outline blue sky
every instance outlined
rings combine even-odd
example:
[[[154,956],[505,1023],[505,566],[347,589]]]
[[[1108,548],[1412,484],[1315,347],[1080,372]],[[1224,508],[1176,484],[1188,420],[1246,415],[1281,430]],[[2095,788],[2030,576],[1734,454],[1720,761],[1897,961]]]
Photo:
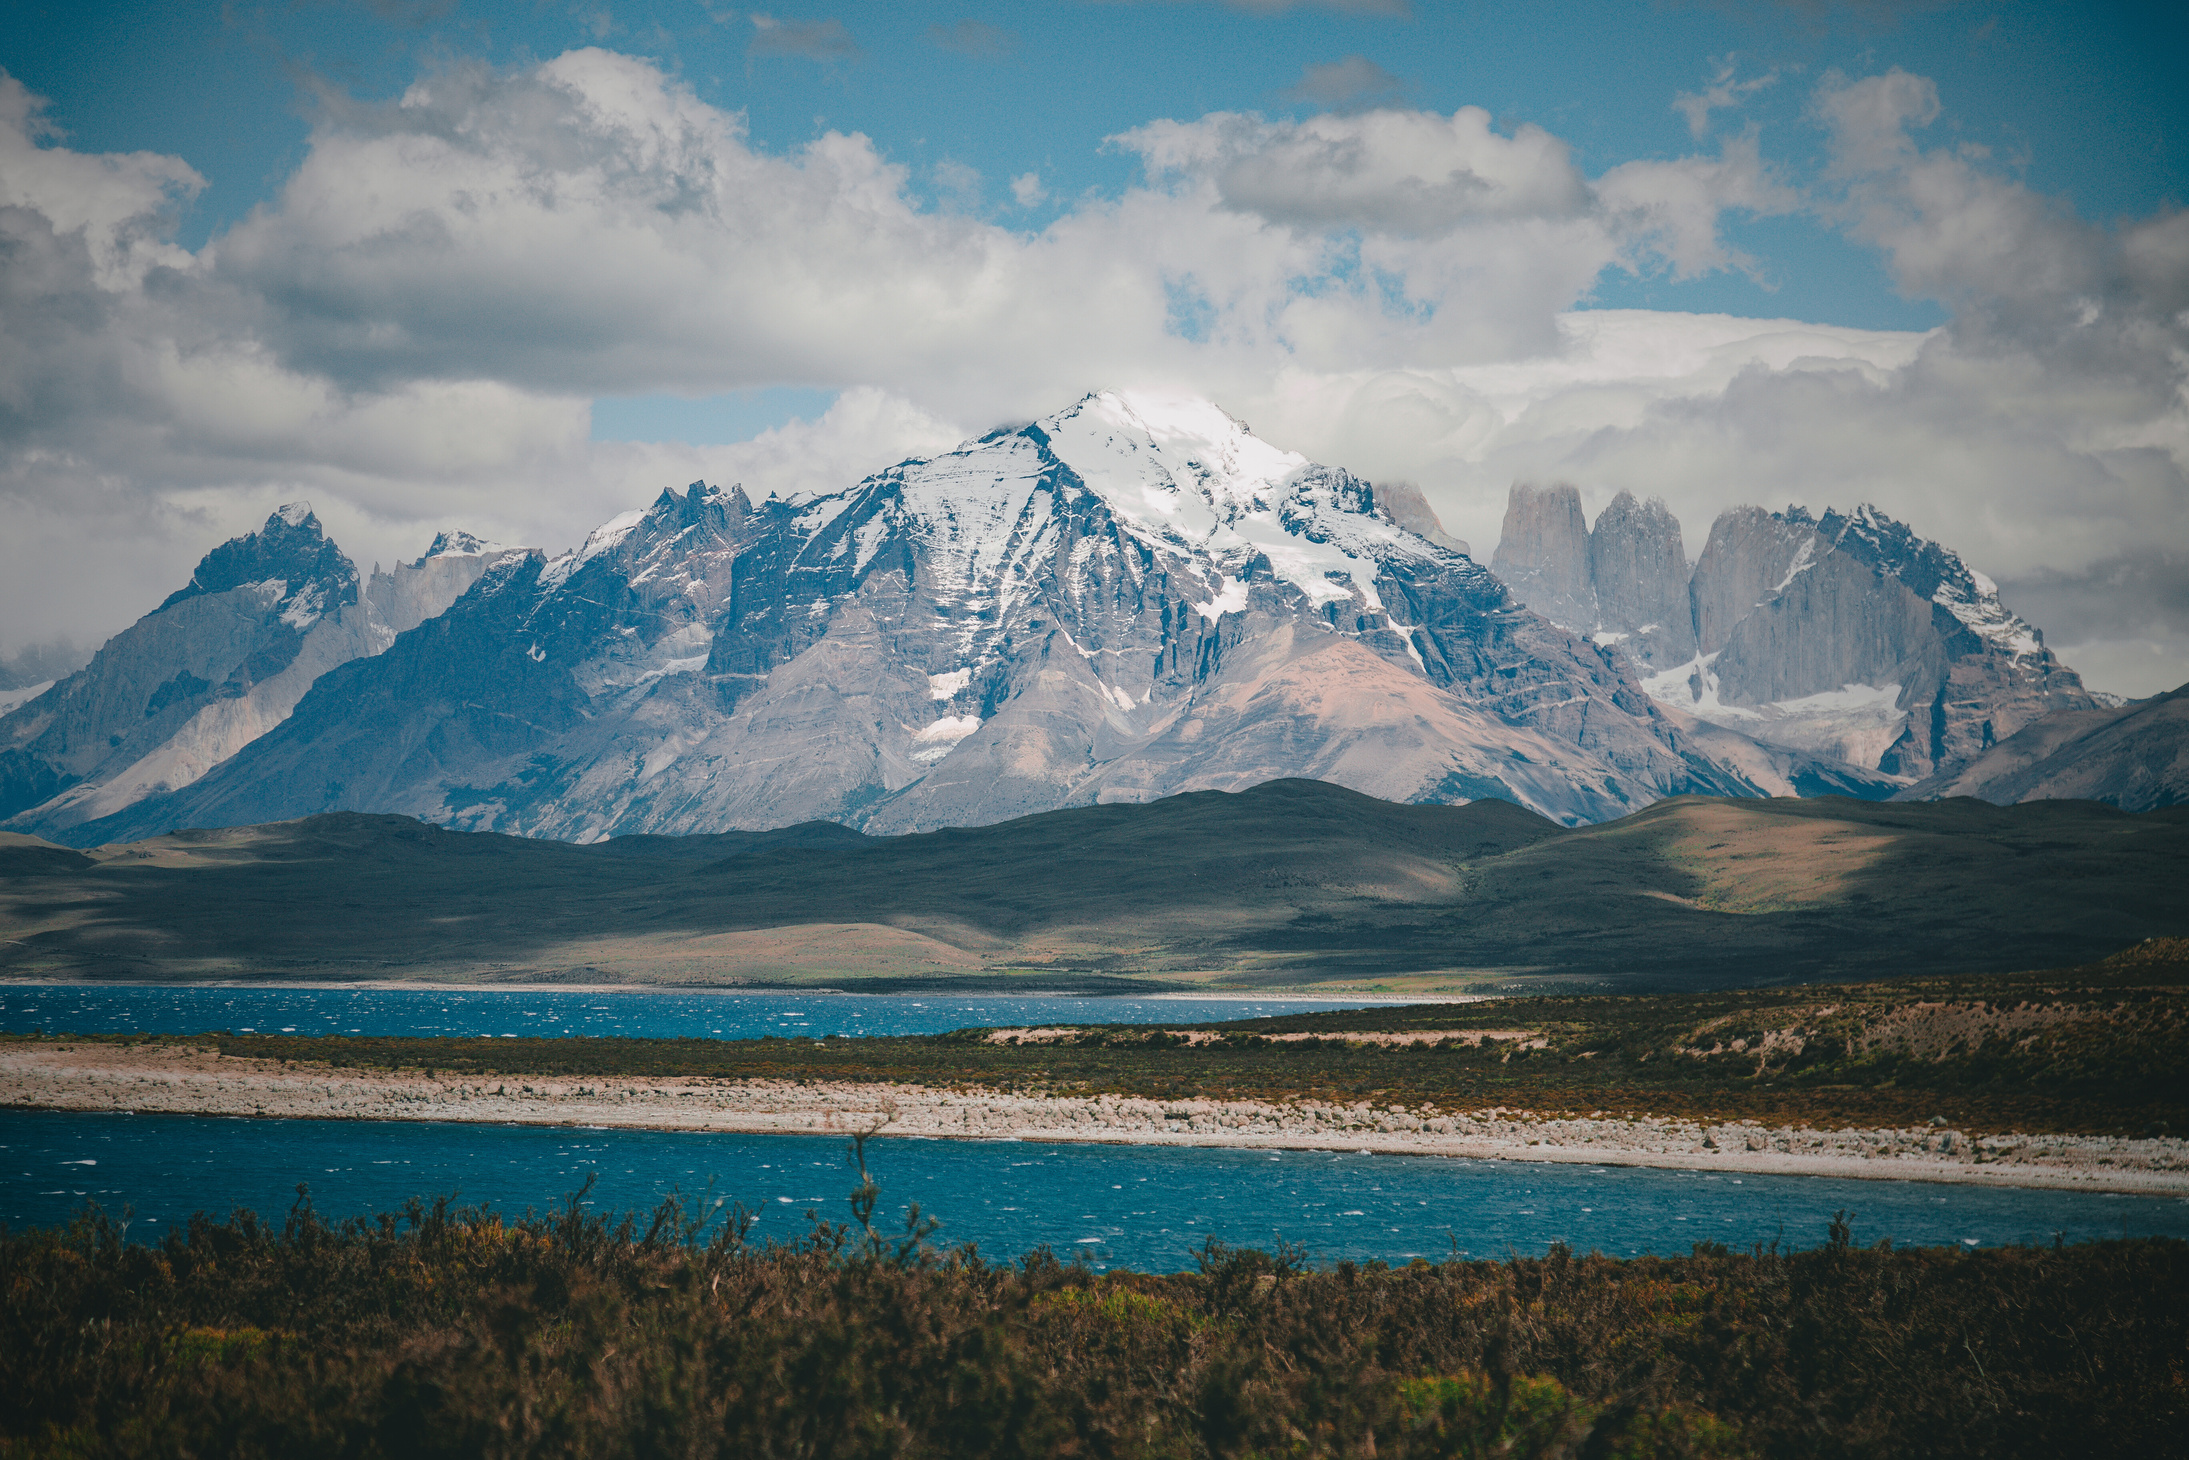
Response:
[[[52,103],[47,115],[78,149],[179,153],[208,179],[182,217],[179,240],[194,247],[268,198],[301,159],[322,88],[363,100],[395,97],[421,74],[469,58],[507,67],[595,44],[655,59],[712,105],[747,113],[756,142],[782,151],[828,128],[867,133],[935,206],[964,206],[1015,226],[1038,227],[1086,192],[1117,193],[1139,173],[1139,161],[1104,140],[1153,119],[1249,109],[1280,117],[1386,100],[1442,111],[1483,105],[1505,129],[1532,122],[1571,142],[1585,171],[1688,151],[1694,143],[1674,99],[1703,91],[1727,63],[1737,84],[1777,78],[1740,96],[1738,117],[1762,128],[1765,153],[1799,170],[1818,165],[1823,136],[1806,111],[1817,78],[1896,65],[1937,81],[1953,143],[1986,148],[2015,176],[2096,221],[2189,200],[2189,8],[2164,4],[1725,5],[1648,3],[1443,4],[1292,7],[1272,15],[1215,4],[1110,3],[727,6],[691,0],[589,4],[423,0],[182,5],[17,0],[0,26],[0,64]],[[1947,317],[1937,301],[1902,296],[1874,252],[1806,218],[1735,221],[1730,233],[1762,268],[1687,281],[1607,274],[1593,303],[1809,319],[1864,327],[1928,328]],[[1358,56],[1393,78],[1391,88],[1349,97],[1302,86],[1310,70]],[[1008,181],[1034,171],[1049,197],[1031,209],[1015,204]],[[953,162],[980,174],[977,194],[952,191],[933,170]]]
[[[17,0],[0,16],[1,188],[34,220],[0,320],[0,596],[0,653],[60,633],[95,643],[213,537],[260,521],[274,499],[306,495],[357,556],[406,557],[440,524],[559,547],[621,508],[695,476],[814,491],[1100,385],[1158,384],[1212,395],[1284,444],[1370,475],[1415,480],[1453,529],[1488,550],[1512,479],[1567,477],[1597,506],[1623,486],[1669,499],[1698,547],[1713,513],[1734,502],[1878,503],[1969,553],[2105,682],[2141,691],[2189,678],[2189,224],[2189,33],[2177,4],[1437,3],[1433,0],[726,5],[698,0],[243,0],[188,6]],[[110,542],[96,565],[70,558],[91,516]]]

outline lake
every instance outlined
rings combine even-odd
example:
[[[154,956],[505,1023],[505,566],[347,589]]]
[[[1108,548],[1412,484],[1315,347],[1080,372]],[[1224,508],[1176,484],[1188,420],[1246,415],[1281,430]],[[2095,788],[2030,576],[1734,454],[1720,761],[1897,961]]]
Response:
[[[1857,1241],[1977,1245],[2161,1233],[2189,1237],[2189,1201],[1884,1182],[1339,1154],[894,1139],[876,1143],[873,1163],[888,1205],[916,1201],[945,1222],[940,1239],[1014,1257],[1041,1243],[1107,1265],[1166,1271],[1186,1265],[1207,1236],[1239,1244],[1302,1243],[1321,1260],[1539,1253],[1556,1241],[1619,1255],[1683,1252],[1694,1242],[1819,1244],[1834,1210],[1854,1211]],[[548,1208],[595,1176],[592,1205],[610,1212],[649,1207],[673,1188],[740,1201],[763,1213],[758,1235],[784,1239],[806,1229],[808,1210],[843,1221],[852,1177],[838,1138],[529,1128],[448,1123],[319,1122],[0,1111],[0,1219],[12,1225],[60,1223],[87,1201],[136,1212],[133,1236],[150,1238],[196,1211],[285,1213],[302,1181],[326,1216],[361,1216],[446,1192],[511,1213]],[[269,1032],[476,1036],[760,1037],[935,1033],[970,1026],[1204,1021],[1361,1006],[1362,1000],[857,995],[645,989],[600,991],[0,985],[0,1030],[11,1032]]]
[[[1557,1241],[1618,1256],[1685,1253],[1694,1242],[1821,1244],[1834,1211],[1850,1210],[1857,1242],[1981,1246],[2154,1234],[2189,1238],[2189,1200],[2082,1193],[1355,1154],[889,1139],[870,1145],[870,1162],[892,1213],[914,1200],[945,1223],[938,1240],[975,1243],[992,1258],[1016,1257],[1039,1244],[1107,1266],[1163,1271],[1187,1267],[1207,1236],[1242,1245],[1303,1244],[1316,1261],[1536,1255]],[[343,1217],[396,1209],[409,1199],[447,1193],[512,1214],[550,1207],[595,1176],[590,1206],[607,1212],[647,1208],[672,1189],[740,1201],[763,1214],[755,1235],[783,1240],[807,1229],[809,1211],[842,1222],[853,1177],[841,1138],[595,1130],[403,1122],[326,1122],[0,1110],[0,1218],[12,1226],[60,1223],[90,1200],[114,1214],[133,1207],[132,1239],[152,1240],[194,1212],[247,1207],[278,1220],[304,1181],[323,1216]]]
[[[936,996],[689,990],[656,988],[538,992],[487,988],[413,989],[289,987],[115,986],[0,984],[0,1033],[271,1033],[502,1037],[713,1037],[905,1035],[939,1033],[962,1028],[1067,1023],[1192,1023],[1364,1006],[1369,1000],[1158,997]]]

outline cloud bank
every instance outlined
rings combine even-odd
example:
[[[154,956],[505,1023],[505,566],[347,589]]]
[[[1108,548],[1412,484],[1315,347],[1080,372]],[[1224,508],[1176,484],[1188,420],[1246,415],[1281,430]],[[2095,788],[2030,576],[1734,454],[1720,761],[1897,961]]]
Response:
[[[441,524],[559,547],[615,512],[696,477],[782,491],[839,487],[882,465],[1115,384],[1209,393],[1274,441],[1370,475],[1408,478],[1486,556],[1512,480],[1573,479],[1598,503],[1622,488],[1664,495],[1687,524],[1691,554],[1723,505],[1876,501],[2048,605],[2050,638],[2101,686],[2144,692],[2189,679],[2189,612],[2178,584],[2189,541],[2189,215],[2094,227],[1965,152],[1923,145],[1941,102],[1923,77],[1828,78],[1813,98],[1830,161],[1815,177],[1781,176],[1751,131],[1708,136],[1715,92],[1688,110],[1704,145],[1589,176],[1551,132],[1393,106],[1286,122],[1237,112],[1150,123],[1112,139],[1143,168],[1135,187],[1078,202],[1037,232],[986,220],[973,177],[948,209],[922,206],[907,171],[862,136],[829,132],[787,153],[755,147],[741,115],[712,108],[647,61],[590,48],[514,71],[451,67],[383,105],[328,100],[301,163],[270,202],[193,254],[168,242],[168,212],[201,183],[181,158],[79,154],[41,129],[37,99],[0,77],[0,652],[61,635],[95,640],[151,606],[211,540],[261,520],[273,501],[307,495],[355,557],[413,556]],[[1608,270],[1684,277],[1749,266],[1725,236],[1728,218],[1801,213],[1880,249],[1902,289],[1948,303],[1954,323],[1929,335],[1582,307]],[[589,441],[594,397],[668,391],[697,396],[779,383],[841,391],[829,414],[729,448]],[[782,54],[847,55],[783,25],[755,30]],[[1032,174],[1009,184],[1022,207],[1044,196]],[[2152,608],[2123,613],[2126,583]]]

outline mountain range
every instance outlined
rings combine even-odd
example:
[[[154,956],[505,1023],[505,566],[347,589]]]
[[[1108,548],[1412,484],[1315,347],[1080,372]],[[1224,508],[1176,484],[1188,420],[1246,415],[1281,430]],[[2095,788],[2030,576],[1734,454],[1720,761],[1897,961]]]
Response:
[[[1686,559],[1680,524],[1661,501],[1641,503],[1622,491],[1589,526],[1575,487],[1514,487],[1492,567],[1532,608],[1621,655],[1657,703],[1779,747],[1824,755],[1910,783],[1951,774],[2039,717],[2102,707],[2044,644],[2042,634],[2005,607],[1994,584],[1947,549],[1866,504],[1848,513],[1737,507],[1718,516],[1693,567]]]
[[[1061,806],[1131,802],[1306,776],[1396,802],[1511,801],[1564,826],[1611,820],[1670,795],[1895,795],[1953,774],[2046,715],[2103,708],[1959,557],[1877,513],[1729,512],[1690,569],[1671,513],[1622,493],[1590,528],[1572,488],[1516,488],[1490,570],[1444,532],[1417,490],[1378,486],[1272,446],[1205,400],[1099,392],[1052,416],[890,468],[835,494],[762,498],[698,483],[603,524],[579,549],[554,556],[446,535],[419,561],[363,580],[300,506],[210,553],[190,583],[71,676],[0,718],[0,812],[10,829],[82,846],[345,810],[404,813],[441,825],[584,842],[633,833],[713,833],[827,819],[877,834],[992,823]]]
[[[281,506],[258,532],[228,541],[204,556],[187,584],[102,647],[89,663],[0,717],[0,815],[52,834],[114,815],[149,798],[189,786],[281,723],[328,669],[380,653],[406,631],[444,612],[505,550],[462,533],[442,533],[417,561],[365,576],[327,537],[308,503]]]

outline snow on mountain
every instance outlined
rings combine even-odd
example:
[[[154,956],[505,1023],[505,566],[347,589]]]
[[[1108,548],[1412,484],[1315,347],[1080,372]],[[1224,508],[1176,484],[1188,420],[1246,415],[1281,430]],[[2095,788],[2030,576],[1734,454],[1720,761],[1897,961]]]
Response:
[[[2044,656],[2042,634],[2004,606],[1993,580],[1967,566],[1957,553],[1919,535],[1866,503],[1844,517],[1828,509],[1818,526],[1819,535],[1838,550],[1852,554],[1901,582],[1912,592],[1940,606],[1985,643],[2016,658],[2038,660]]]
[[[1648,694],[1661,705],[1776,746],[1876,771],[1903,783],[1952,771],[2040,715],[2095,704],[2074,674],[2051,655],[2036,630],[2005,607],[1994,584],[1951,551],[1868,505],[1816,519],[1797,506],[1776,514],[1745,506],[1720,514],[1692,571],[1678,571],[1678,525],[1658,503],[1641,509],[1624,493],[1588,528],[1573,487],[1515,487],[1496,561],[1527,599],[1532,592],[1633,663]],[[1604,578],[1606,536],[1617,543],[1608,560],[1630,566],[1619,583]],[[1688,618],[1669,625],[1683,596]]]
[[[338,808],[400,811],[462,826],[568,838],[772,826],[825,816],[877,832],[984,823],[1045,809],[1309,775],[1396,800],[1513,799],[1568,823],[1609,818],[1676,791],[1760,794],[1757,783],[1694,747],[1616,658],[1525,610],[1467,554],[1395,524],[1367,482],[1268,445],[1208,401],[1103,391],[1043,420],[889,468],[839,493],[762,499],[699,483],[604,524],[573,553],[504,557],[449,611],[317,682],[287,722],[184,792],[144,803],[78,834],[110,838],[165,824],[239,824]]]
[[[118,813],[139,801],[187,786],[285,719],[319,675],[340,664],[385,650],[397,635],[447,608],[503,550],[464,534],[442,534],[421,560],[365,579],[326,535],[308,502],[279,506],[258,532],[229,540],[206,555],[186,586],[104,647],[90,664],[29,703],[0,707],[0,812],[9,828],[48,834]]]

